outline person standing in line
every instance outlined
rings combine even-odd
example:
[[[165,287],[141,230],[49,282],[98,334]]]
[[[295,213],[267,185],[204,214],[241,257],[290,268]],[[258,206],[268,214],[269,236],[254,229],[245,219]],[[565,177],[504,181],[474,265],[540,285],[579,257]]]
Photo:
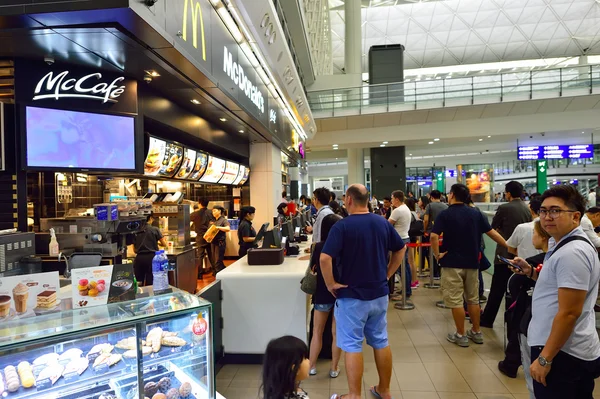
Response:
[[[379,215],[384,216],[386,220],[390,218],[391,212],[391,198],[389,197],[384,197],[382,206],[379,210]]]
[[[421,196],[418,201],[417,206],[417,212],[419,216],[419,219],[424,220],[424,215],[425,217],[427,205],[431,202],[429,197],[427,196]]]
[[[287,197],[287,193],[288,192],[284,191],[283,190],[282,195],[281,203],[285,203],[287,204],[288,202]]]
[[[597,333],[594,307],[598,294],[600,275],[600,262],[597,251],[580,227],[580,221],[585,211],[585,199],[572,185],[553,186],[543,194],[540,215],[541,226],[552,236],[550,248],[540,271],[521,258],[516,258],[511,262],[520,268],[512,270],[516,273],[528,276],[536,281],[532,302],[532,316],[528,329],[528,343],[531,348],[531,372],[536,399],[573,399],[594,397],[595,378],[600,377],[600,340]]]
[[[375,210],[378,208],[379,204],[379,203],[376,196],[374,194],[371,199],[370,204],[374,211]]]
[[[379,384],[370,388],[371,393],[378,398],[391,399],[390,388],[392,373],[392,355],[387,336],[388,280],[396,272],[406,251],[403,241],[393,227],[382,218],[368,211],[368,190],[362,185],[356,184],[350,186],[346,193],[346,206],[350,215],[334,225],[324,246],[320,259],[321,268],[324,280],[330,292],[337,298],[334,312],[337,325],[337,345],[345,352],[345,364],[348,381],[349,394],[342,396],[346,399],[360,399],[362,394],[363,365],[362,347],[365,337],[368,345],[372,347],[379,377]],[[342,395],[334,394],[331,399],[341,399]],[[393,252],[388,263],[388,252]],[[333,265],[334,257],[336,261],[335,271]]]
[[[314,272],[317,274],[317,287],[316,292],[312,297],[312,302],[314,306],[313,333],[310,345],[310,375],[316,375],[317,371],[316,366],[318,357],[321,351],[323,342],[322,341],[324,329],[330,314],[335,304],[336,299],[328,290],[324,280],[320,265],[320,256],[324,245],[331,229],[334,225],[343,218],[338,215],[328,215],[323,219],[322,226],[322,241],[316,244],[312,253],[310,263]],[[337,378],[339,375],[339,361],[341,357],[341,350],[337,347],[335,317],[332,318],[332,360],[329,374],[330,378]]]
[[[278,205],[277,210],[277,225],[280,226],[286,223],[288,219],[287,215],[288,209],[288,204],[283,202]]]
[[[312,227],[307,227],[307,231],[310,233],[313,232],[312,239],[313,245],[321,241],[321,225],[323,220],[326,216],[334,213],[328,204],[329,204],[330,200],[330,191],[326,188],[322,187],[318,188],[313,192],[314,204],[317,210],[317,214],[316,219]]]
[[[499,206],[492,221],[492,227],[501,234],[504,239],[508,239],[513,233],[518,225],[532,221],[532,217],[531,212],[525,203],[521,199],[524,190],[522,184],[516,181],[511,181],[505,185],[505,193],[508,203]],[[481,327],[492,328],[501,304],[503,298],[505,294],[508,281],[512,273],[508,266],[498,260],[498,255],[510,259],[514,256],[508,252],[508,248],[502,245],[498,245],[495,253],[493,277],[487,303],[481,318]]]
[[[424,234],[422,242],[425,243],[430,243],[430,235],[433,227],[439,214],[448,208],[447,204],[441,201],[442,193],[438,190],[433,190],[430,194],[430,203],[426,206],[423,220],[424,228]],[[440,272],[438,261],[434,258],[433,263],[433,268],[434,278],[440,278]]]
[[[582,218],[580,224],[582,229],[592,243],[596,248],[600,248],[600,237],[595,231],[596,227],[600,226],[600,207],[592,207],[587,210],[585,214]]]
[[[412,279],[411,284],[411,288],[415,289],[419,287],[419,283],[417,274],[416,255],[416,248],[408,248],[408,259],[409,261]],[[416,204],[417,202],[415,198],[408,198],[405,203],[411,212],[411,225],[414,220],[420,220],[420,217],[416,209]],[[417,241],[418,236],[412,236],[411,237],[409,233],[410,243],[415,244]]]
[[[481,248],[482,234],[485,234],[500,245],[506,245],[505,241],[499,233],[492,229],[484,215],[477,209],[466,205],[470,199],[469,189],[464,184],[456,184],[451,187],[449,195],[450,206],[439,214],[437,218],[431,234],[431,247],[434,255],[438,260],[442,269],[441,280],[442,292],[445,306],[451,309],[456,329],[454,333],[448,334],[447,340],[461,347],[468,347],[470,338],[475,344],[483,344],[483,335],[480,329],[479,280],[479,259]],[[465,311],[463,305],[465,298],[473,327],[465,335]],[[442,233],[444,240],[441,253],[439,242],[439,237]]]
[[[199,205],[198,210],[193,212],[190,216],[190,219],[193,223],[196,234],[197,254],[199,259],[200,265],[198,272],[198,279],[202,279],[204,267],[204,259],[207,257],[210,271],[214,271],[214,266],[211,247],[211,244],[206,241],[203,236],[207,231],[213,218],[212,213],[207,207],[209,202],[206,198],[201,198],[199,201]]]
[[[539,210],[541,206],[541,201],[538,199],[534,199],[529,202],[529,208],[534,221],[518,225],[515,229],[513,233],[507,241],[508,247],[508,252],[514,255],[526,259],[540,253],[533,245],[532,238],[535,220],[539,220]]]
[[[256,248],[255,238],[257,233],[252,225],[256,210],[253,206],[246,206],[241,208],[239,217],[241,221],[238,227],[238,234],[239,248],[238,255],[241,257],[245,256],[250,248]]]
[[[597,203],[597,199],[595,189],[590,189],[588,196],[588,200],[587,205],[589,207],[595,207]]]
[[[411,211],[405,203],[405,194],[400,190],[396,190],[391,194],[393,210],[388,220],[403,241],[403,242],[408,243],[410,239],[408,232],[410,228],[411,218]],[[411,269],[408,257],[408,249],[405,254],[405,259],[406,281],[402,282],[406,291],[406,297],[409,298],[412,294],[411,284],[412,282],[412,276]],[[393,301],[399,301],[403,299],[401,294],[390,298]]]
[[[213,255],[213,271],[214,277],[221,271],[225,269],[224,261],[224,257],[226,250],[226,233],[230,231],[230,226],[225,214],[225,209],[221,206],[215,206],[212,210],[214,221],[211,222],[219,231],[213,239],[211,243],[211,247]]]

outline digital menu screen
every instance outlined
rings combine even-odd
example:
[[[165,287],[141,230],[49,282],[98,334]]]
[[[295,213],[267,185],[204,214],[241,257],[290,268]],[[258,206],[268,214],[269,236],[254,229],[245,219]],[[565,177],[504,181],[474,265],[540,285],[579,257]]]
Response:
[[[233,182],[232,184],[235,185],[239,185],[243,178],[246,171],[246,167],[244,165],[240,165],[240,167],[239,172],[237,177]]]
[[[217,183],[222,177],[225,171],[226,161],[210,155],[208,157],[208,162],[206,170],[204,174],[200,179],[201,182],[212,183]]]
[[[144,165],[144,174],[151,176],[156,176],[161,168],[162,166],[162,162],[164,158],[166,149],[166,142],[162,140],[150,137],[149,148]]]
[[[245,169],[244,175],[242,179],[239,183],[239,185],[243,185],[247,181],[249,177],[250,170],[247,166]]]
[[[195,165],[193,170],[190,176],[189,175],[189,179],[194,180],[199,180],[205,172],[207,167],[208,157],[209,156],[205,153],[201,152],[197,152]]]
[[[183,160],[183,147],[174,143],[167,142],[166,144],[164,157],[163,158],[161,167],[158,172],[158,176],[165,177],[173,177],[178,170]]]
[[[518,147],[518,159],[523,160],[559,159],[576,159],[593,158],[593,145],[589,144],[590,145],[558,145],[536,146],[522,146]]]
[[[181,166],[179,170],[175,176],[176,179],[188,179],[192,172],[195,166],[196,160],[196,151],[185,147],[184,152],[183,160]]]
[[[236,163],[227,161],[226,164],[225,172],[222,177],[219,181],[219,183],[224,184],[232,184],[236,179],[239,173],[240,169],[240,165]]]

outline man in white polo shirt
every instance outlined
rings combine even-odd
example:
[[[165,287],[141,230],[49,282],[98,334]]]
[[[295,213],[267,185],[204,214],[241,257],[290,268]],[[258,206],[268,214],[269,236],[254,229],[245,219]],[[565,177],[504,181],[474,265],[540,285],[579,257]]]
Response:
[[[579,225],[585,210],[585,199],[574,186],[560,185],[547,190],[541,198],[540,221],[542,226],[552,237],[542,269],[539,273],[520,257],[512,261],[521,268],[519,272],[537,280],[533,295],[532,308],[532,317],[528,330],[528,343],[531,348],[531,369],[536,399],[594,398],[594,379],[600,376],[600,341],[596,330],[594,306],[598,295],[598,286],[600,278],[600,262],[597,251]]]

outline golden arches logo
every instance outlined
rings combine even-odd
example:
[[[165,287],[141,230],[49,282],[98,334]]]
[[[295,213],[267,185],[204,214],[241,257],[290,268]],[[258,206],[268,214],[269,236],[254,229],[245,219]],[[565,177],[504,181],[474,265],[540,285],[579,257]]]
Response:
[[[192,43],[197,50],[198,46],[198,28],[197,23],[199,18],[200,22],[201,36],[202,53],[202,57],[205,62],[206,60],[206,51],[205,34],[204,27],[202,10],[199,2],[197,2],[194,0],[185,0],[183,16],[182,39],[187,42],[188,7],[188,2],[191,11],[192,21],[192,32],[193,36]]]

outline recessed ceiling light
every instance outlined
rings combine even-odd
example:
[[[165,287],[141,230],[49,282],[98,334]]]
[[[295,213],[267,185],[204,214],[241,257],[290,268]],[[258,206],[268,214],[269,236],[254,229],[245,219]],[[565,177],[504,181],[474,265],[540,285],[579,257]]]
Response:
[[[486,137],[490,138],[493,136],[489,135]]]
[[[339,145],[337,144],[333,144],[333,147],[337,147]]]
[[[480,142],[483,141],[483,138],[480,138],[479,140]]]
[[[435,143],[432,141],[431,141],[427,143],[430,144],[430,145]]]
[[[436,142],[441,140],[439,138],[435,138],[434,141]]]
[[[239,133],[243,133],[246,131],[243,130],[239,130]]]
[[[218,119],[223,122],[227,121],[227,119],[222,117],[223,118]]]
[[[384,141],[383,144],[388,144],[388,141]]]
[[[156,71],[152,70],[149,70],[145,71],[147,74],[153,77],[157,77],[162,76]]]
[[[202,103],[200,101],[196,99],[192,99],[191,101],[192,103],[198,105]]]
[[[385,147],[386,145],[385,144],[381,144],[380,147]]]
[[[414,154],[409,154],[409,156],[412,156]]]
[[[582,130],[582,134],[585,134],[584,130],[583,132]]]

